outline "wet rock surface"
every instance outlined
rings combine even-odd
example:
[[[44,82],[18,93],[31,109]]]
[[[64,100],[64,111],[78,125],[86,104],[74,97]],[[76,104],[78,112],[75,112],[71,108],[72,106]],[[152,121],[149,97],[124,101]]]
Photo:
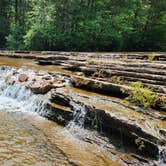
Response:
[[[133,82],[140,81],[146,86],[150,87],[153,91],[163,95],[166,93],[166,71],[165,73],[166,65],[165,61],[166,57],[166,53],[107,53],[103,54],[101,53],[97,54],[93,53],[76,53],[73,57],[72,53],[70,54],[66,54],[66,60],[64,61],[57,60],[59,55],[52,55],[52,60],[54,57],[54,60],[50,61],[50,56],[44,56],[45,62],[49,61],[48,62],[53,65],[61,65],[64,69],[74,71],[85,73],[83,74],[88,77],[92,77],[98,80],[102,80],[104,77],[104,81],[110,82],[117,83],[115,79],[110,79],[112,78],[119,77],[123,81],[123,84],[127,85]],[[37,60],[39,63],[42,61],[42,57],[38,57]],[[119,82],[121,85],[122,82]]]
[[[23,70],[11,69],[13,71],[9,74],[11,75],[6,76],[6,83],[11,85],[16,84],[23,86],[31,90],[33,93],[38,94],[45,94],[51,90],[51,89],[56,88],[64,87],[66,83],[64,82],[68,81],[66,79],[64,80],[63,76],[57,74],[55,77],[54,74],[49,73],[40,71],[38,72],[37,72],[30,70],[23,69]],[[17,72],[15,71],[17,70]]]
[[[83,127],[91,131],[98,131],[99,134],[108,137],[111,144],[115,145],[115,149],[121,152],[129,153],[132,158],[128,157],[121,157],[121,160],[128,165],[137,165],[137,160],[144,163],[154,160],[154,164],[158,165],[156,160],[160,160],[165,164],[165,154],[166,136],[165,132],[166,128],[166,114],[157,110],[140,108],[125,102],[120,99],[129,95],[123,92],[123,89],[129,89],[129,84],[136,81],[142,81],[144,85],[151,87],[153,91],[158,93],[160,96],[165,97],[165,68],[165,54],[157,54],[152,61],[148,59],[149,55],[136,54],[132,55],[116,54],[103,54],[101,55],[81,53],[78,59],[78,54],[66,53],[62,53],[48,52],[44,52],[42,56],[40,52],[31,54],[36,58],[36,54],[40,54],[37,57],[37,63],[44,65],[61,65],[61,67],[67,70],[73,71],[73,75],[67,75],[62,73],[41,71],[34,71],[30,70],[4,67],[1,68],[2,71],[11,70],[13,71],[7,76],[5,80],[8,85],[18,85],[30,90],[33,94],[46,96],[45,97],[51,100],[47,102],[47,108],[41,115],[46,117],[51,120],[55,121],[62,125],[67,125],[72,121],[74,117],[78,115],[79,118],[76,118],[75,123],[78,123],[79,119],[84,119],[84,123]],[[85,141],[99,143],[94,139],[85,138]],[[120,81],[114,77],[115,79],[109,80],[114,76],[121,77]],[[82,89],[98,93],[91,93],[79,90]],[[79,115],[82,110],[85,113],[83,117]],[[118,98],[112,98],[108,96],[114,96]],[[113,150],[107,147],[113,154]],[[107,96],[100,95],[105,93]],[[125,148],[122,151],[121,147]],[[73,88],[72,86],[76,87],[77,89]]]
[[[71,79],[71,81],[75,87],[80,88],[87,90],[88,90],[101,93],[104,94],[110,95],[123,98],[124,97],[128,96],[128,94],[124,93],[122,89],[128,89],[128,87],[121,85],[120,85],[113,83],[106,82],[92,79],[83,77],[75,76],[74,75]]]
[[[158,145],[160,144],[161,146],[165,145],[166,141],[164,123],[165,125],[165,117],[161,115],[159,117],[155,111],[153,114],[147,114],[140,109],[139,111],[135,108],[117,100],[113,100],[109,97],[95,96],[96,95],[91,96],[76,92],[67,86],[66,79],[71,77],[65,77],[62,75],[58,75],[41,71],[37,72],[33,71],[29,71],[25,69],[21,70],[13,69],[10,68],[12,71],[9,76],[6,76],[6,83],[12,85],[18,84],[29,89],[34,93],[49,96],[51,102],[47,104],[48,110],[51,110],[43,114],[46,117],[50,119],[58,122],[64,125],[68,123],[73,117],[74,112],[77,112],[77,106],[79,109],[86,108],[85,127],[95,130],[104,132],[108,137],[115,136],[119,138],[126,147],[130,146],[135,149],[135,153],[147,154],[153,158],[156,158],[159,152]],[[143,142],[144,149],[140,151],[137,149],[141,146],[140,142]],[[163,125],[159,126],[158,122],[163,120]],[[81,81],[76,82],[79,83],[83,83],[82,79]],[[139,140],[137,145],[136,141],[137,138]],[[73,77],[69,81],[73,82]],[[157,127],[160,129],[158,131]],[[118,90],[120,91],[120,87]]]
[[[29,78],[26,74],[20,74],[18,78],[19,83],[20,82],[24,82],[28,81],[28,77]],[[14,73],[13,72],[13,74],[14,74]]]
[[[140,81],[146,86],[150,87],[153,91],[158,93],[161,95],[166,95],[166,71],[165,73],[166,65],[166,52],[161,53],[155,52],[148,52],[114,53],[96,53],[62,52],[53,52],[45,51],[41,52],[29,51],[23,52],[25,51],[12,51],[14,52],[6,51],[0,51],[0,56],[6,56],[18,58],[31,58],[35,59],[41,65],[53,65],[60,66],[64,69],[76,72],[82,72],[85,76],[90,77],[97,80],[102,80],[118,84],[123,84],[127,85],[133,82]],[[122,81],[118,83],[117,81],[119,77]]]
[[[105,105],[107,102],[107,106],[100,106],[99,103],[104,104],[104,103],[103,99],[98,98],[97,100],[93,97],[88,97],[90,96],[83,95],[76,93],[71,90],[63,88],[59,88],[61,89],[54,90],[52,91],[51,100],[53,102],[57,104],[64,105],[64,104],[74,111],[77,107],[79,105],[86,109],[85,126],[85,127],[93,129],[104,132],[108,137],[116,136],[118,139],[119,137],[123,146],[128,146],[134,148],[136,153],[143,155],[147,154],[152,157],[156,158],[157,157],[159,153],[158,144],[165,145],[166,141],[165,140],[165,135],[164,137],[159,135],[157,131],[152,128],[155,126],[151,126],[147,127],[144,123],[143,124],[145,116],[138,117],[135,120],[132,116],[133,110],[128,110],[128,109],[124,107],[120,107],[119,109],[123,109],[127,116],[127,113],[129,118],[131,119],[126,118],[125,113],[123,116],[118,110],[114,110],[113,111],[114,107],[118,108],[118,104],[111,108],[112,102],[112,100],[105,102]],[[136,143],[136,140],[139,140],[139,142],[143,142],[144,146],[143,150],[138,150],[140,145]],[[151,117],[146,117],[149,121],[149,125],[155,123],[155,120],[151,121],[150,122]],[[61,98],[63,102],[61,103],[59,102],[59,98]],[[112,110],[110,112],[108,109],[109,106]],[[95,104],[95,99],[98,104],[99,105]]]

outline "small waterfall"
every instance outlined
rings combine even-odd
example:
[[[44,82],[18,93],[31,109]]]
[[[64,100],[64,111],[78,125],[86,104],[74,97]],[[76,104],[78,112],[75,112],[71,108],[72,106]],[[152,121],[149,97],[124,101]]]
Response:
[[[65,134],[65,138],[68,134],[68,139],[75,139],[75,142],[79,144],[80,148],[83,149],[84,147],[85,146],[81,144],[80,140],[83,140],[92,144],[99,151],[104,153],[105,155],[110,157],[110,153],[107,153],[106,149],[114,149],[115,147],[114,145],[110,144],[110,140],[108,138],[101,135],[96,131],[94,130],[89,130],[85,128],[85,121],[87,117],[88,107],[82,103],[77,103],[76,101],[70,105],[74,106],[72,107],[73,111],[74,109],[73,118],[65,128],[65,129],[62,130],[62,134]]]
[[[67,126],[66,127],[66,128],[70,133],[74,135],[79,136],[84,133],[85,135],[84,124],[85,120],[87,111],[87,109],[85,105],[82,105],[81,102],[79,106],[79,104],[75,105],[77,104],[74,104],[73,109],[74,111],[73,116],[73,120],[71,120]]]
[[[166,149],[162,148],[164,147],[159,146],[159,154],[158,165],[161,166],[165,166],[166,164]]]
[[[6,67],[0,67],[0,98],[3,98],[6,102],[7,98],[13,100],[13,103],[15,102],[20,105],[21,109],[18,110],[21,111],[35,112],[43,116],[47,111],[46,105],[47,107],[48,100],[47,98],[41,95],[37,95],[33,94],[30,90],[23,86],[17,84],[11,85],[6,84],[6,81],[5,81],[8,76],[11,76],[12,78],[12,74],[15,69],[14,68]],[[34,74],[34,72],[30,70],[20,69],[19,68],[20,72],[29,73]],[[10,101],[12,102],[11,100]]]

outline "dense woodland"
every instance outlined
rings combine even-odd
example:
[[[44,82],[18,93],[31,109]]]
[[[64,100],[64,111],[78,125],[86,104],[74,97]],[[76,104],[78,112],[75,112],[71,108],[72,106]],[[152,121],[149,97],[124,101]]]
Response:
[[[153,51],[166,51],[166,0],[0,0],[0,48],[3,49],[32,50],[52,50],[75,51]]]

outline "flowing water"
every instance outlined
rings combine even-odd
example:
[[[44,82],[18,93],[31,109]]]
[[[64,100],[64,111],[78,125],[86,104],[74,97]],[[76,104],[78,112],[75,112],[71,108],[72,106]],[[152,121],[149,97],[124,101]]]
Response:
[[[17,85],[6,85],[5,80],[6,76],[11,74],[14,69],[9,67],[9,68],[0,67],[0,165],[24,166],[25,165],[54,166],[72,165],[89,166],[111,166],[126,165],[121,159],[107,153],[104,149],[104,147],[114,149],[114,146],[110,144],[106,139],[102,138],[97,134],[84,129],[84,119],[86,115],[86,107],[78,105],[74,108],[75,112],[74,113],[73,120],[64,128],[38,115],[43,115],[47,113],[46,104],[49,100],[41,95],[35,95],[30,91]],[[40,70],[35,63],[30,60],[24,61],[20,61],[14,59],[15,63],[9,58],[0,58],[0,65],[5,65],[12,66],[13,62],[15,67],[20,67],[22,65],[32,69],[36,68]],[[124,153],[119,153],[119,156],[125,160],[134,160]],[[30,72],[33,76],[34,72],[30,70],[19,68],[25,72]],[[162,164],[162,157],[159,162]],[[138,160],[136,165],[140,165]],[[50,71],[49,67],[45,69]],[[56,68],[57,71],[60,70]]]
[[[39,114],[41,115],[47,111],[45,106],[48,100],[44,97],[39,95],[34,95],[28,90],[24,88],[17,85],[6,85],[5,81],[5,77],[11,73],[13,69],[9,68],[5,68],[1,67],[0,70],[0,165],[12,165],[16,166],[29,165],[50,166],[77,165],[116,165],[120,164],[105,155],[97,149],[91,144],[80,140],[77,142],[75,137],[70,137],[66,134],[62,133],[63,129],[57,124],[39,116]],[[30,69],[28,72],[32,72]]]

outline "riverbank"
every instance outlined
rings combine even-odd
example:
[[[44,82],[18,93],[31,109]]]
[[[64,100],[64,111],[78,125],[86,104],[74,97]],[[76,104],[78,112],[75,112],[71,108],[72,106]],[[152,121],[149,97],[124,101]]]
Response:
[[[28,68],[33,68],[33,70],[14,68],[2,67],[0,72],[4,73],[10,71],[8,75],[5,75],[5,84],[13,86],[19,86],[17,93],[15,95],[19,93],[23,88],[30,90],[32,94],[45,96],[48,100],[46,107],[48,111],[44,110],[41,115],[62,125],[68,125],[72,121],[75,125],[89,130],[96,131],[101,134],[102,133],[106,136],[119,152],[121,151],[119,145],[128,153],[133,157],[133,162],[136,157],[139,162],[142,161],[143,163],[150,162],[157,160],[162,156],[162,160],[165,160],[164,151],[166,142],[166,137],[165,133],[166,127],[166,114],[162,110],[144,109],[129,103],[122,99],[124,94],[121,90],[121,86],[130,87],[126,84],[105,81],[106,77],[97,77],[94,75],[90,75],[77,69],[81,67],[82,62],[84,62],[85,69],[87,67],[86,63],[90,63],[85,60],[80,59],[76,61],[76,64],[67,59],[61,57],[61,60],[58,55],[44,56],[45,63],[49,62],[54,62],[54,64],[48,64],[44,66],[39,66],[32,60],[23,60],[17,59],[17,67],[21,67],[23,64]],[[4,62],[0,61],[3,65],[12,66],[12,61],[16,61],[14,59],[2,58]],[[151,65],[163,67],[166,63],[163,61],[160,66],[157,60],[151,62]],[[100,64],[103,60],[95,57],[95,62],[100,62],[97,67],[96,70],[101,68]],[[63,64],[71,64],[78,66],[74,70],[72,65],[72,70]],[[94,142],[96,141],[92,139],[84,138],[85,141]],[[43,57],[38,57],[36,60],[39,64]],[[97,93],[89,92],[81,89],[84,89],[99,92]],[[108,147],[104,147],[111,153],[115,153]],[[156,92],[164,97],[165,93]],[[40,71],[40,69],[49,70],[47,71]],[[103,56],[104,63],[107,62]],[[108,89],[103,92],[104,87]],[[55,62],[60,63],[57,65],[56,67]],[[165,76],[163,72],[163,77],[165,80]],[[142,59],[140,64],[143,64]],[[84,83],[84,86],[80,85]],[[116,58],[117,63],[119,63]],[[100,88],[100,90],[96,90]],[[115,96],[117,97],[110,97]]]

